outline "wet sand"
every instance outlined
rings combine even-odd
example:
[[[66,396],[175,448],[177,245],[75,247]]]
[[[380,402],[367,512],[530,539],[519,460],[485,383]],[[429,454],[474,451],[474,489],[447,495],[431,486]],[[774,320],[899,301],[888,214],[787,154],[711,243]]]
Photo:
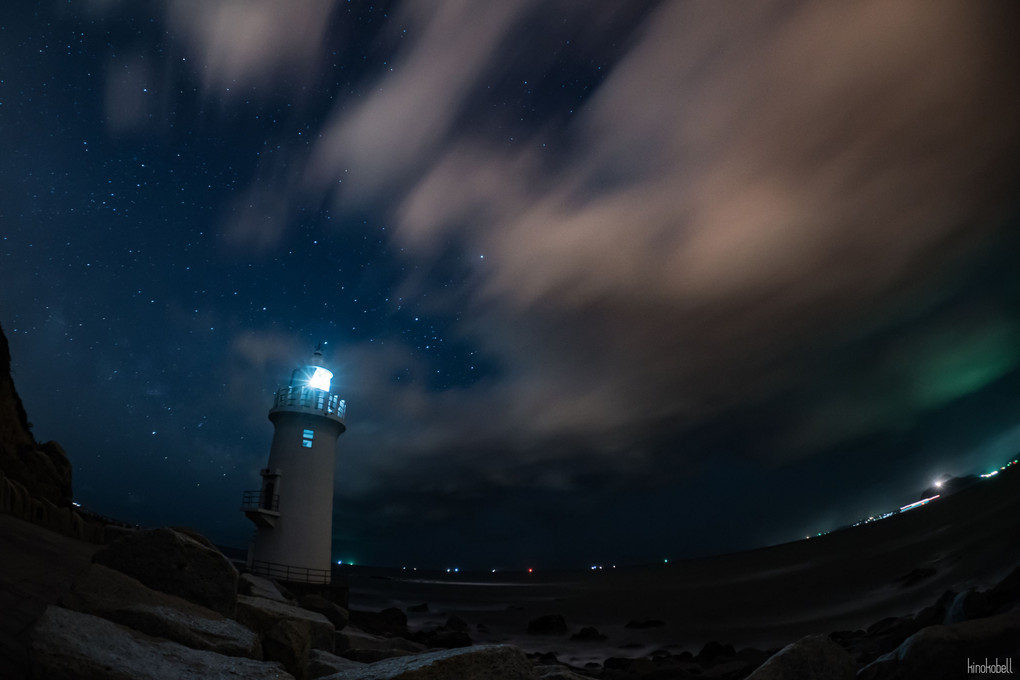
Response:
[[[697,652],[708,640],[772,650],[807,634],[864,628],[885,617],[908,615],[934,602],[943,591],[988,588],[1020,563],[1020,470],[1016,468],[926,506],[878,522],[807,540],[729,555],[642,567],[551,573],[411,574],[397,570],[357,570],[349,573],[351,607],[376,610],[395,605],[406,612],[412,606],[427,602],[429,612],[408,612],[411,630],[442,625],[451,614],[469,622],[471,636],[475,642],[511,642],[530,652],[555,652],[560,660],[579,665],[613,656],[642,657],[658,649]],[[563,614],[570,633],[558,636],[527,635],[527,622],[545,614]],[[600,642],[574,642],[568,637],[584,626],[594,626],[608,638]],[[663,626],[638,629],[625,628],[629,621],[661,620]]]

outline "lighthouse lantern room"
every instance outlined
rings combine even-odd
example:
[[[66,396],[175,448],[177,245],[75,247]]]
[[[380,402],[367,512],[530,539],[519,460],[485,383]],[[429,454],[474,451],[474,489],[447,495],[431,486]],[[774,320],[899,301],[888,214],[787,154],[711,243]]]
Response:
[[[267,465],[261,472],[261,489],[245,492],[241,509],[256,526],[256,532],[249,550],[248,568],[254,573],[289,582],[329,583],[331,579],[332,518],[335,454],[338,437],[345,431],[345,402],[332,388],[333,373],[324,366],[320,344],[308,364],[294,371],[289,385],[278,390],[268,417],[275,427]]]

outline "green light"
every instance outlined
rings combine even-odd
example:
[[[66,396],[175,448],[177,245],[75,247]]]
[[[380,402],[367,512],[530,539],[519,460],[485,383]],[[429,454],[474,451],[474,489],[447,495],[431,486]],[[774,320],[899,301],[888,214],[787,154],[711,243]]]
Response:
[[[930,340],[920,353],[921,358],[914,381],[914,393],[924,407],[936,407],[981,389],[1020,365],[1020,355],[1017,351],[1018,331],[1011,326],[986,327],[981,334],[971,333],[962,337],[948,333]]]

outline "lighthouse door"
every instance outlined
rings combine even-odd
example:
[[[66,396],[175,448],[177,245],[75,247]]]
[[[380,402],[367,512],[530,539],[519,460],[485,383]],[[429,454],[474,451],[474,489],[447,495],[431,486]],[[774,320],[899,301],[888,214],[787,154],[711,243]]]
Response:
[[[275,491],[275,480],[269,480],[266,484],[262,493],[262,508],[266,510],[273,510],[273,502]]]

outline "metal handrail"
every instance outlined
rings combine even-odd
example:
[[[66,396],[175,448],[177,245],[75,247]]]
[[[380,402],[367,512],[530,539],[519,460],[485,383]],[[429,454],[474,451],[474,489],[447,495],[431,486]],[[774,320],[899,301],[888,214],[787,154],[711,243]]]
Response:
[[[321,411],[326,415],[331,415],[343,419],[345,415],[346,405],[345,400],[341,399],[338,394],[302,385],[284,387],[276,392],[273,408],[298,407]]]
[[[279,495],[275,494],[271,496],[264,491],[256,490],[244,491],[242,503],[242,510],[265,510],[275,512],[279,512]]]
[[[251,571],[255,574],[284,581],[291,581],[311,583],[331,583],[331,570],[301,567],[256,560],[251,563]]]

